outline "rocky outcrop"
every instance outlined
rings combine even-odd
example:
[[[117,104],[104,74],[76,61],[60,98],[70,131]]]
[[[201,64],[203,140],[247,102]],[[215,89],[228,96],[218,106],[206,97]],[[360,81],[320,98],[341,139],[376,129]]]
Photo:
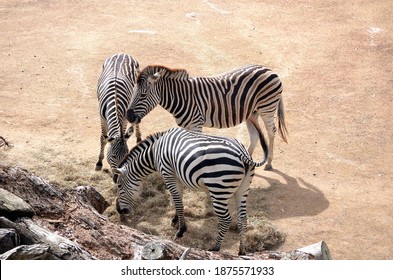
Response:
[[[184,247],[174,242],[146,234],[126,226],[114,223],[102,214],[109,205],[101,195],[92,186],[81,186],[74,189],[65,189],[51,185],[45,180],[30,173],[26,170],[16,167],[4,166],[0,164],[0,198],[1,204],[0,211],[0,259],[212,259],[216,260],[221,259],[315,259],[314,255],[304,251],[280,252],[261,252],[243,256],[235,256]]]

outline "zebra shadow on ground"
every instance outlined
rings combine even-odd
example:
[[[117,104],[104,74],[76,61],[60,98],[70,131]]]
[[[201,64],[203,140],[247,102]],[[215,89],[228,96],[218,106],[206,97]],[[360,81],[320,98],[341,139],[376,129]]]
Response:
[[[328,209],[330,203],[321,190],[316,186],[299,177],[293,177],[279,170],[276,169],[268,172],[257,172],[251,185],[250,191],[247,201],[247,209],[248,223],[246,235],[246,243],[247,251],[251,252],[276,249],[285,241],[285,233],[275,226],[275,221],[282,219],[294,217],[304,217],[317,215]],[[189,227],[188,231],[180,242],[186,246],[208,249],[209,244],[211,245],[218,231],[217,218],[213,211],[210,199],[207,195],[200,194],[198,198],[187,203],[186,210],[186,217]],[[233,199],[228,203],[232,218],[232,224],[227,234],[222,247],[223,251],[229,253],[236,253],[239,240],[236,224],[236,207]],[[196,215],[196,209],[199,209],[199,215]]]
[[[263,211],[268,219],[272,220],[276,220],[293,217],[302,216],[314,216],[322,212],[328,208],[330,204],[321,190],[301,178],[296,178],[288,175],[278,170],[275,169],[269,172],[273,173],[269,177],[269,173],[264,172],[263,175],[256,173],[254,179],[261,178],[267,181],[269,185],[267,188],[252,187],[250,191],[248,204],[251,212],[256,211]]]
[[[278,170],[266,172],[257,172],[251,186],[247,202],[248,229],[246,239],[247,251],[258,251],[275,248],[283,242],[283,233],[274,226],[274,220],[299,216],[314,216],[329,208],[329,202],[317,187],[300,178],[292,177]],[[141,194],[143,198],[134,221],[129,225],[150,234],[157,235],[172,240],[177,228],[170,227],[171,219],[175,213],[174,206],[162,180],[159,176],[155,176]],[[176,241],[182,245],[207,250],[213,243],[218,231],[218,221],[213,209],[209,194],[202,192],[197,192],[187,189],[184,192],[185,216],[188,228],[183,237]],[[236,226],[236,209],[233,198],[228,205],[232,216],[232,224],[226,236],[222,246],[223,252],[237,254],[239,238]]]

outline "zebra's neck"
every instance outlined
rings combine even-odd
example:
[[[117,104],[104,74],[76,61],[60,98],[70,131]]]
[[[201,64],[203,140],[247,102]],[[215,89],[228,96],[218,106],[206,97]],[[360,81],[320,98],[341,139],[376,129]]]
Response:
[[[131,167],[133,175],[141,179],[156,171],[156,166],[155,166],[153,146],[154,144],[163,133],[159,132],[149,136],[144,140],[136,145],[129,153],[124,162]],[[124,163],[120,164],[123,165]]]
[[[201,114],[199,106],[196,101],[195,92],[198,92],[197,85],[194,78],[189,79],[183,79],[179,80],[171,79],[164,79],[159,83],[160,100],[159,104],[175,117],[177,124],[182,127],[189,129],[201,128],[204,122],[204,119]]]
[[[158,85],[160,94],[161,92],[160,101],[160,105],[171,113],[171,114],[176,115],[181,110],[180,102],[187,102],[189,105],[194,103],[192,94],[193,90],[191,87],[191,83],[189,79],[177,80],[169,78],[166,78],[161,80]]]

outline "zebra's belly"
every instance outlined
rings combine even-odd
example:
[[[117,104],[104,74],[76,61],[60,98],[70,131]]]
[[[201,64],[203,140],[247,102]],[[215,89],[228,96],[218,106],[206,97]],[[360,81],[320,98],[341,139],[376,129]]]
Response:
[[[228,169],[221,173],[216,171],[210,170],[212,172],[207,172],[193,176],[190,178],[181,180],[185,187],[196,191],[211,192],[220,192],[224,191],[229,194],[234,193],[240,185],[244,177],[244,173],[243,170],[235,170],[231,173]]]
[[[205,117],[205,121],[203,125],[203,127],[217,128],[228,128],[233,127],[239,125],[244,122],[249,118],[251,114],[246,114],[248,115],[244,115],[241,119],[238,115],[234,116],[224,115],[209,117]]]

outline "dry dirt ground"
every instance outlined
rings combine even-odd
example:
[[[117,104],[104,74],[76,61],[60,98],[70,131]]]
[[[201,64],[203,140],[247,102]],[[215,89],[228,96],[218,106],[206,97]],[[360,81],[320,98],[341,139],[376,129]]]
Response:
[[[250,1],[195,0],[191,1],[58,1],[0,0],[0,134],[14,145],[13,149],[0,150],[0,159],[3,163],[21,166],[51,181],[71,187],[78,185],[93,185],[113,203],[113,188],[107,174],[93,171],[99,148],[99,119],[95,89],[103,60],[116,52],[128,52],[143,65],[160,64],[170,67],[187,69],[191,75],[214,75],[248,63],[262,64],[276,70],[283,82],[287,124],[290,134],[289,145],[277,137],[272,171],[258,170],[252,185],[249,213],[262,212],[273,225],[286,234],[286,239],[279,249],[289,250],[325,240],[334,259],[393,259],[392,145],[393,133],[392,109],[393,67],[393,2],[389,0],[372,1],[354,0],[345,1],[317,0],[288,1],[284,0]],[[143,135],[175,126],[174,118],[161,108],[157,108],[141,122]],[[236,137],[247,145],[248,135],[244,125],[226,130],[205,129],[205,132]],[[230,250],[231,244],[226,241],[223,250]],[[115,210],[108,209],[108,215],[115,217]]]

